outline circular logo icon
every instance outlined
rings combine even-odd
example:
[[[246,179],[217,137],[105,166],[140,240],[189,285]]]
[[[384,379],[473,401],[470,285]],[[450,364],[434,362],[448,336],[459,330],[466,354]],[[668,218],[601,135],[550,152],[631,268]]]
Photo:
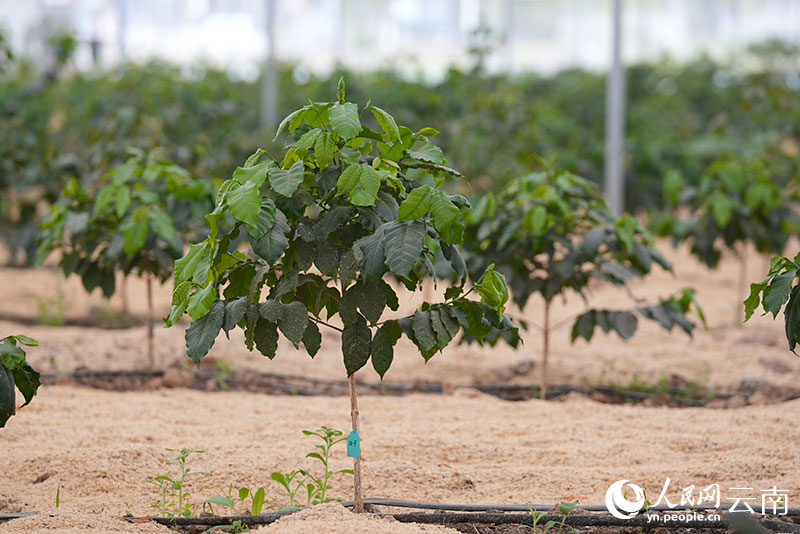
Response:
[[[623,487],[629,480],[621,480],[612,484],[607,490],[605,500],[607,508],[612,516],[621,519],[630,519],[632,515],[641,510],[645,504],[645,497],[643,489],[639,486],[635,484],[626,484],[634,491],[635,497],[635,501],[630,501],[623,495]]]

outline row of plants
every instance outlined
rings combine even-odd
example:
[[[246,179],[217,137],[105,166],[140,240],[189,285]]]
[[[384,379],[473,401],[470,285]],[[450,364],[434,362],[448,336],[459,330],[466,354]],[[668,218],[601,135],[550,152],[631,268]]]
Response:
[[[44,208],[54,202],[71,177],[89,183],[126,159],[130,145],[148,151],[160,146],[165,156],[201,179],[219,178],[258,147],[273,151],[280,146],[265,142],[274,125],[264,128],[258,121],[259,81],[242,81],[214,68],[181,68],[157,62],[124,66],[117,70],[80,72],[70,68],[69,47],[57,43],[60,68],[43,72],[20,58],[0,73],[0,221],[9,231],[2,232],[11,247],[20,251],[19,261],[33,260],[35,225]],[[478,67],[472,70],[451,69],[436,83],[405,78],[392,71],[361,73],[337,71],[326,77],[314,76],[295,64],[279,67],[278,108],[285,113],[305,104],[305,99],[323,100],[333,92],[341,73],[350,81],[350,97],[363,103],[369,97],[398,112],[399,121],[419,129],[428,122],[439,125],[439,143],[452,165],[471,178],[472,187],[459,192],[475,194],[498,189],[538,165],[537,153],[558,167],[597,182],[603,174],[603,75],[571,69],[552,76],[488,74]],[[698,185],[705,169],[720,157],[751,158],[763,155],[771,178],[783,187],[797,178],[798,91],[786,81],[797,65],[797,48],[773,41],[747,50],[733,64],[704,57],[680,66],[668,61],[629,68],[626,177],[628,205],[633,209],[666,206],[663,178],[676,171],[690,187]]]

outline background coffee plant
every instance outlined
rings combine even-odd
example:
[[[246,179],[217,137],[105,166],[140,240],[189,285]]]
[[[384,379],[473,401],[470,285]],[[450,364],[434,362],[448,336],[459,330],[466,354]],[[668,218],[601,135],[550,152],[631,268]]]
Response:
[[[617,218],[613,215],[595,184],[568,172],[553,169],[527,175],[512,181],[496,195],[489,193],[482,198],[468,218],[465,235],[468,270],[475,277],[492,263],[507,279],[516,305],[522,311],[532,295],[539,293],[544,302],[541,324],[534,326],[542,332],[542,365],[540,389],[542,398],[546,397],[549,344],[552,331],[562,324],[551,324],[553,300],[573,290],[586,300],[591,283],[607,283],[625,289],[634,300],[634,310],[589,309],[574,319],[571,336],[573,341],[579,337],[590,340],[597,326],[607,333],[613,330],[624,339],[630,338],[638,327],[637,315],[657,322],[668,331],[677,326],[690,335],[695,325],[687,316],[693,305],[704,323],[702,312],[694,300],[694,290],[688,289],[650,305],[634,296],[627,285],[632,279],[645,277],[657,265],[671,272],[671,266],[656,249],[649,234],[636,219],[627,214]],[[512,345],[516,347],[516,339],[509,339]]]
[[[185,239],[196,239],[196,226],[213,203],[210,183],[193,179],[186,170],[154,153],[135,151],[128,161],[115,167],[94,183],[84,185],[74,179],[69,182],[41,225],[37,255],[40,262],[53,252],[60,252],[59,265],[65,275],[78,274],[87,293],[99,288],[105,297],[111,297],[116,289],[116,274],[143,276],[147,282],[148,322],[148,360],[151,367],[155,365],[153,350],[152,282],[155,277],[161,284],[171,276],[174,261],[183,254]]]

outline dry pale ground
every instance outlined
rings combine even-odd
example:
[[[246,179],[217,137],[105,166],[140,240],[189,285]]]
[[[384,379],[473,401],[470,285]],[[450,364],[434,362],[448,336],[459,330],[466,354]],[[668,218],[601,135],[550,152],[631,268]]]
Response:
[[[757,491],[776,486],[797,499],[800,428],[793,424],[800,400],[772,406],[752,406],[730,410],[647,408],[639,406],[606,405],[587,400],[510,402],[479,394],[471,396],[462,393],[449,396],[361,397],[362,455],[366,496],[446,502],[483,503],[553,503],[566,498],[600,505],[611,482],[628,478],[658,496],[668,476],[672,481],[667,495],[675,503],[681,487],[720,484],[725,499],[729,488],[748,487]],[[188,486],[196,511],[201,501],[233,486],[265,487],[268,502],[287,504],[281,488],[268,478],[271,472],[316,465],[303,457],[315,443],[299,431],[324,424],[345,429],[349,423],[348,398],[271,396],[240,392],[208,393],[191,390],[117,393],[63,386],[50,386],[0,432],[4,467],[0,472],[0,499],[9,501],[4,510],[38,511],[39,517],[0,527],[0,532],[35,531],[49,522],[47,514],[53,513],[57,488],[61,486],[59,516],[77,514],[76,521],[99,521],[94,516],[105,518],[118,527],[127,501],[136,515],[150,514],[149,504],[158,497],[156,488],[142,480],[165,472],[166,447],[189,447],[207,451],[190,459],[196,471],[210,471],[214,476],[195,475]],[[350,498],[349,476],[335,476],[332,497]],[[342,443],[333,455],[333,468],[342,469],[349,465]],[[33,482],[45,472],[51,473],[43,482]],[[285,532],[277,525],[270,532]]]
[[[629,478],[657,496],[669,476],[673,502],[680,488],[718,483],[724,491],[732,487],[788,489],[792,506],[800,485],[797,416],[800,400],[766,406],[750,406],[729,410],[656,408],[599,404],[582,397],[561,402],[506,402],[463,389],[452,395],[361,398],[365,496],[466,503],[551,503],[574,498],[599,505],[610,483]],[[237,392],[209,393],[182,389],[119,393],[64,386],[48,386],[0,432],[3,467],[0,471],[0,512],[35,511],[37,516],[0,525],[0,532],[168,532],[154,525],[129,525],[119,520],[128,501],[136,515],[148,515],[157,490],[143,479],[164,473],[168,447],[189,447],[207,451],[192,458],[193,468],[214,473],[213,477],[197,475],[189,485],[196,512],[202,500],[233,486],[266,487],[268,502],[287,504],[278,485],[268,478],[272,471],[314,466],[305,457],[315,443],[300,430],[326,425],[342,429],[349,427],[349,403],[345,397],[289,397]],[[707,272],[681,250],[668,255],[676,265],[676,276],[657,274],[650,282],[634,284],[636,295],[652,298],[692,284],[709,317],[710,330],[698,332],[693,339],[646,324],[628,343],[600,334],[592,344],[568,342],[568,328],[554,335],[552,382],[627,382],[636,374],[650,383],[673,374],[706,382],[717,391],[735,387],[744,380],[759,380],[786,386],[798,385],[800,361],[787,351],[780,321],[760,318],[739,328],[732,326],[740,293],[736,263],[730,259],[719,272]],[[29,350],[30,360],[44,371],[82,368],[125,369],[144,366],[144,327],[122,330],[37,327],[2,321],[0,331],[35,336],[43,346]],[[505,368],[529,358],[539,361],[539,335],[531,330],[520,353],[507,348],[453,347],[425,364],[409,345],[400,347],[388,380],[432,380],[463,384],[497,379]],[[56,271],[1,270],[0,312],[36,316],[38,304],[52,302],[61,287],[70,317],[84,316],[92,306],[119,306],[118,296],[108,303],[96,296],[85,297],[77,279],[61,280]],[[326,336],[327,347],[313,361],[284,343],[274,362],[246,352],[237,333],[229,343],[221,336],[210,354],[241,369],[344,378],[336,337]],[[330,506],[276,523],[266,531],[280,533],[319,531],[319,525],[331,524],[329,532],[433,532],[431,526],[400,525],[349,516]],[[184,362],[183,329],[156,329],[158,357],[166,366]],[[597,287],[591,301],[604,307],[630,306],[625,294]],[[145,313],[144,285],[132,279],[128,289],[133,312]],[[555,306],[555,320],[581,310],[581,299],[572,298]],[[761,279],[768,260],[750,258],[747,280]],[[349,498],[348,477],[340,475],[333,481],[333,497]],[[169,290],[157,292],[156,312],[166,314]],[[334,469],[349,466],[342,447],[334,453]],[[532,300],[524,315],[535,321],[542,303]],[[61,487],[61,507],[55,510],[56,488]],[[378,379],[369,368],[360,374],[366,379]],[[404,300],[405,311],[412,309],[415,301]]]
[[[640,319],[640,329],[628,343],[599,331],[591,344],[581,340],[570,344],[568,323],[551,335],[551,383],[628,384],[635,376],[651,384],[674,374],[721,392],[735,388],[743,381],[767,382],[779,386],[794,386],[800,383],[800,358],[793,357],[786,348],[781,318],[755,317],[743,325],[739,324],[744,290],[739,285],[739,261],[732,256],[723,258],[720,269],[711,272],[691,257],[685,249],[673,250],[664,242],[661,247],[675,267],[675,275],[661,271],[632,285],[635,295],[653,302],[684,287],[693,286],[709,320],[709,331],[698,330],[692,339],[679,331],[667,332],[651,321]],[[42,341],[42,348],[30,352],[30,360],[43,371],[78,369],[125,369],[145,367],[145,327],[117,330],[32,326],[0,321],[0,332],[24,332]],[[524,333],[525,345],[516,351],[504,345],[489,350],[476,346],[451,346],[426,364],[405,337],[399,343],[393,365],[385,377],[389,381],[431,381],[462,384],[508,379],[507,369],[524,360],[534,360],[534,367],[529,376],[516,377],[517,382],[537,380],[541,335],[534,329]],[[38,306],[56,303],[60,292],[69,317],[85,317],[91,308],[119,310],[120,296],[105,301],[97,291],[90,297],[85,294],[77,276],[66,280],[57,270],[4,270],[0,270],[0,313],[36,317]],[[282,338],[278,356],[272,361],[244,349],[242,332],[236,329],[228,342],[221,333],[209,356],[232,363],[237,371],[245,369],[339,379],[345,378],[337,331],[325,330],[323,348],[313,361]],[[157,361],[161,366],[187,365],[183,337],[186,323],[163,329],[160,322],[155,329]],[[630,309],[633,303],[623,290],[598,286],[591,291],[591,304],[607,309]],[[572,295],[565,301],[559,299],[554,303],[552,325],[585,309],[580,297]],[[145,287],[143,281],[133,278],[127,283],[131,312],[142,315],[146,312]],[[761,280],[768,268],[768,258],[748,254],[746,281]],[[168,313],[171,286],[170,282],[154,291],[156,316],[161,318]],[[533,297],[524,311],[525,319],[541,324],[542,301]],[[408,314],[420,300],[401,294],[401,313]],[[358,374],[361,379],[377,381],[379,376],[368,366]],[[520,311],[510,307],[509,314],[520,316]]]

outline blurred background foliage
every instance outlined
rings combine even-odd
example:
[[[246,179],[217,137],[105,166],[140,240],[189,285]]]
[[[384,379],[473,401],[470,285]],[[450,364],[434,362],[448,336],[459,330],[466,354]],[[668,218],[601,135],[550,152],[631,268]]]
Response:
[[[156,148],[195,177],[219,181],[258,147],[278,152],[272,141],[275,127],[265,128],[260,121],[261,80],[240,80],[223,71],[199,65],[189,68],[154,61],[104,70],[79,71],[71,66],[72,41],[68,34],[50,39],[57,61],[44,71],[11,52],[0,38],[0,221],[2,236],[14,254],[10,261],[25,265],[33,259],[36,225],[68,180],[76,178],[89,185],[126,157],[129,146],[148,151]],[[391,70],[358,73],[336,68],[328,77],[317,77],[298,65],[281,64],[278,69],[278,107],[280,117],[312,100],[324,100],[334,92],[339,75],[347,79],[349,99],[363,104],[368,100],[394,113],[398,121],[414,129],[434,124],[442,132],[435,140],[444,150],[449,164],[465,173],[472,186],[465,193],[475,199],[484,190],[498,190],[514,178],[538,169],[542,160],[597,182],[603,181],[605,74],[570,68],[551,76],[486,73],[478,50],[472,70],[450,69],[438,82],[409,78]],[[678,173],[686,187],[698,187],[705,172],[716,161],[734,158],[760,159],[766,167],[758,172],[783,190],[797,179],[800,150],[800,48],[775,40],[751,46],[726,63],[703,56],[682,65],[669,60],[631,66],[627,71],[626,157],[625,162],[626,204],[632,213],[676,208],[665,194],[665,176]]]

